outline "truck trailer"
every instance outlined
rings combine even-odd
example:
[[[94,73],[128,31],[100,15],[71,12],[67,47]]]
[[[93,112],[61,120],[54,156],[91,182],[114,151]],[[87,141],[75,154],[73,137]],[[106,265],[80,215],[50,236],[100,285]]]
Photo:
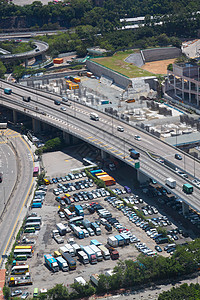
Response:
[[[59,270],[58,264],[56,260],[51,254],[46,254],[48,255],[44,255],[45,262],[48,267],[54,272],[60,271]]]
[[[175,188],[176,186],[176,180],[172,179],[174,178],[168,177],[170,178],[166,178],[165,183],[165,184],[171,188]]]

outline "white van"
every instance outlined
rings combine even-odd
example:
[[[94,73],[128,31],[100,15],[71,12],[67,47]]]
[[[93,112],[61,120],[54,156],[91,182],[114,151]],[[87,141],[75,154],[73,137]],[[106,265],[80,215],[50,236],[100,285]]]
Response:
[[[117,130],[121,132],[124,132],[124,128],[121,126],[117,126]]]
[[[99,119],[99,117],[97,113],[92,112],[91,114],[90,112],[90,119],[93,120],[98,121]]]

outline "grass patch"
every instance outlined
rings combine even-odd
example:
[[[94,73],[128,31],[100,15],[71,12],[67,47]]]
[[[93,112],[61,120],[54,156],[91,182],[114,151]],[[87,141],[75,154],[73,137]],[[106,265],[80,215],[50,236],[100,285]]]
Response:
[[[156,75],[152,73],[142,69],[130,63],[125,62],[124,59],[134,52],[129,50],[130,51],[126,51],[122,52],[122,51],[116,53],[111,57],[105,57],[93,59],[91,60],[99,64],[111,69],[124,75],[130,78],[142,77],[149,76],[156,76]]]

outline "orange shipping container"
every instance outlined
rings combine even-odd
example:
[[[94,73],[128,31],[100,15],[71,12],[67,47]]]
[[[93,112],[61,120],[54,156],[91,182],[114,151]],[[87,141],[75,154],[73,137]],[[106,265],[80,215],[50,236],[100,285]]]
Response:
[[[81,78],[75,77],[74,78],[74,82],[76,83],[80,83],[81,80],[79,79]]]
[[[92,72],[87,72],[87,77],[91,77],[93,75]]]
[[[56,64],[62,64],[63,62],[63,58],[55,58],[54,60],[53,58],[53,63]]]

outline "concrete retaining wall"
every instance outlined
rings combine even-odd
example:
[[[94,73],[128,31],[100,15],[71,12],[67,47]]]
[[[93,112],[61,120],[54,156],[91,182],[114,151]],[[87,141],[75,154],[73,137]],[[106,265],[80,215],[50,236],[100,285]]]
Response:
[[[182,52],[181,49],[174,47],[166,47],[164,48],[158,48],[142,50],[143,55],[145,60],[145,62],[149,62],[163,60],[176,58],[181,55]]]
[[[89,70],[96,76],[100,77],[103,75],[107,77],[112,78],[115,84],[121,86],[119,87],[126,88],[131,82],[131,80],[127,77],[123,75],[105,67],[93,61],[87,60],[86,65]]]

